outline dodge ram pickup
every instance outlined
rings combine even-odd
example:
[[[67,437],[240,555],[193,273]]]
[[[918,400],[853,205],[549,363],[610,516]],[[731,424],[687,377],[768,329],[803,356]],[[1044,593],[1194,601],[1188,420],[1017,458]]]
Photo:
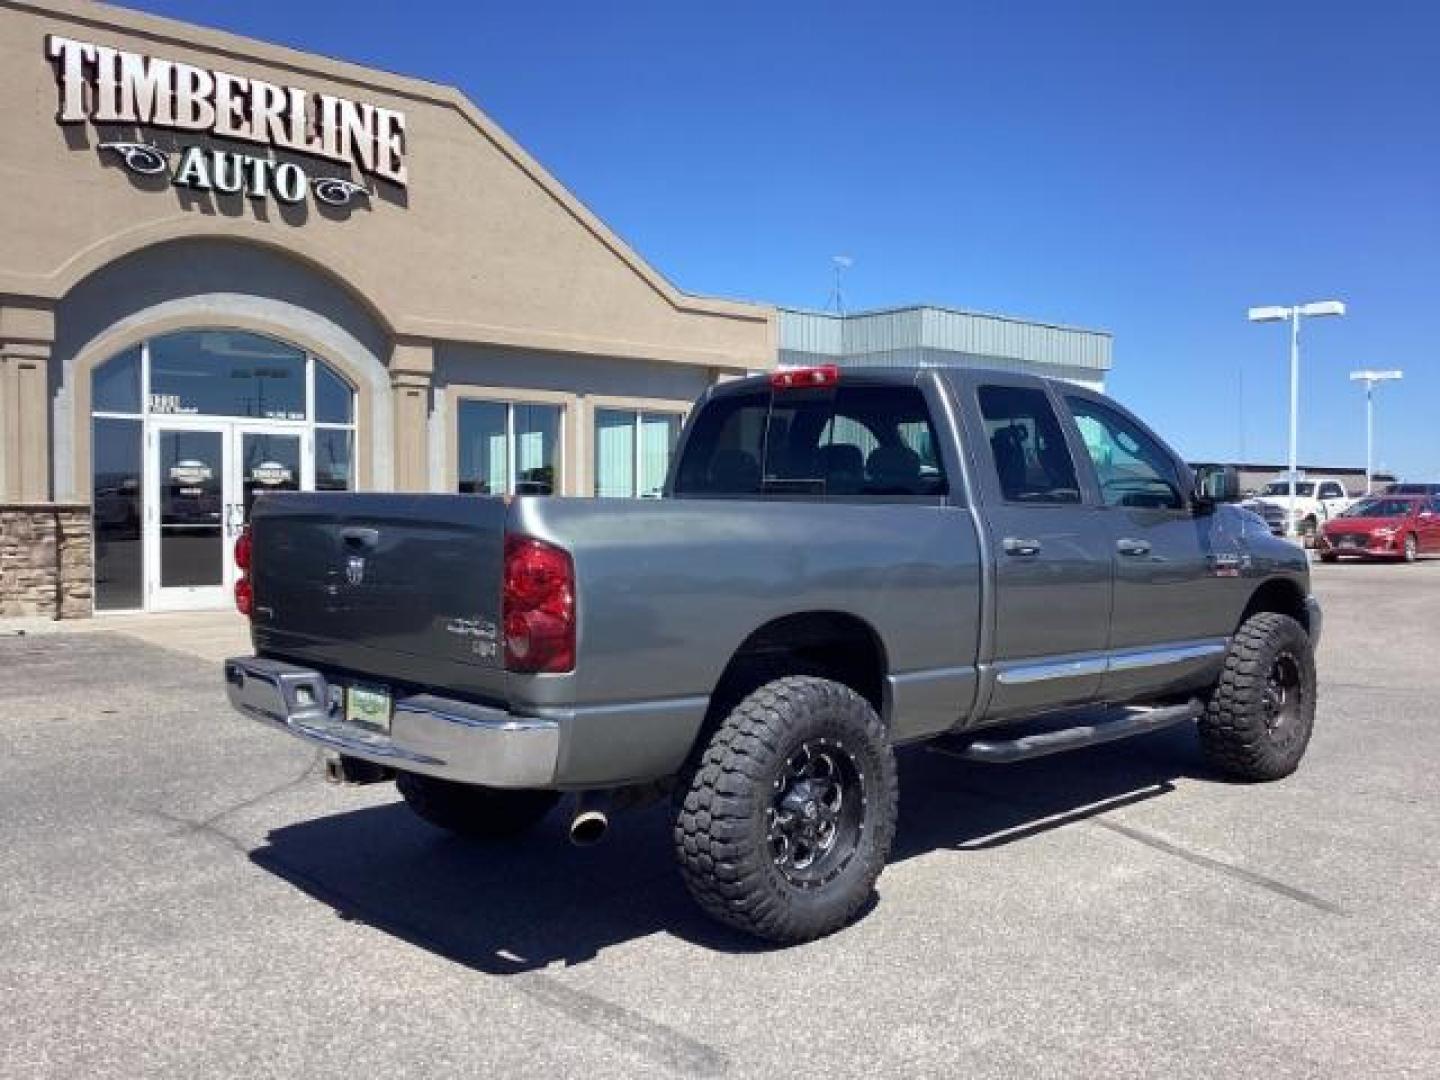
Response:
[[[1294,484],[1295,497],[1292,509],[1290,497],[1290,482],[1285,476],[1268,481],[1254,501],[1257,510],[1277,534],[1285,534],[1287,521],[1293,521],[1296,533],[1307,538],[1315,538],[1321,525],[1338,516],[1357,500],[1348,496],[1341,480],[1325,477],[1299,477]]]
[[[726,382],[707,391],[687,421],[660,499],[288,492],[261,497],[235,555],[245,571],[235,601],[250,618],[254,654],[225,662],[226,693],[237,711],[327,749],[341,776],[390,778],[420,818],[477,839],[522,833],[566,797],[575,842],[597,840],[616,808],[669,798],[675,855],[690,893],[710,915],[772,942],[807,941],[846,925],[871,896],[897,827],[896,747],[944,736],[952,752],[979,763],[1006,764],[1193,722],[1214,768],[1240,780],[1277,780],[1297,768],[1311,735],[1317,695],[1313,648],[1322,627],[1303,552],[1233,506],[1239,479],[1227,466],[1188,466],[1140,421],[1108,397],[1058,381],[988,370],[812,368]]]

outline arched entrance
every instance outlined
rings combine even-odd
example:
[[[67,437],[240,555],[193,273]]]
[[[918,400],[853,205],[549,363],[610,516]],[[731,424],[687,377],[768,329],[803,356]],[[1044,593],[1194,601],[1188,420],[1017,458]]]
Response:
[[[236,329],[213,328],[174,332],[147,339],[96,367],[91,378],[91,442],[95,543],[95,597],[97,610],[176,610],[227,606],[237,575],[231,549],[259,493],[289,490],[345,490],[354,486],[356,389],[320,357],[280,340]]]

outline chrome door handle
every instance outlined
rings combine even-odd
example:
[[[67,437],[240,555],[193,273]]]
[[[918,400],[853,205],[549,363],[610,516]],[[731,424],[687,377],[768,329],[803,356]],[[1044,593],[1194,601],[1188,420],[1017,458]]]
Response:
[[[1130,556],[1142,556],[1150,554],[1151,546],[1149,542],[1141,539],[1129,538],[1123,538],[1117,541],[1116,547],[1120,554]]]
[[[1002,542],[1003,551],[1008,555],[1025,557],[1037,555],[1041,549],[1041,543],[1037,540],[1012,537],[1005,537]]]

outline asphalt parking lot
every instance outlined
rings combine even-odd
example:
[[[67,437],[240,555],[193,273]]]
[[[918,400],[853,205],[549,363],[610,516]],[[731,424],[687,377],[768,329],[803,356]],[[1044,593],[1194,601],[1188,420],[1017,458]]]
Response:
[[[602,847],[569,848],[557,814],[528,843],[475,849],[415,821],[390,787],[327,786],[310,749],[228,714],[214,665],[115,633],[0,637],[0,1076],[14,1077],[565,1076],[1440,1077],[1440,720],[1433,706],[1440,627],[1440,560],[1413,566],[1316,566],[1316,585],[1327,612],[1316,735],[1301,773],[1279,784],[1247,788],[1209,775],[1189,729],[1010,768],[974,766],[922,748],[902,756],[902,828],[875,907],[850,929],[810,946],[767,951],[712,926],[691,907],[670,861],[664,816],[655,811],[619,820]]]

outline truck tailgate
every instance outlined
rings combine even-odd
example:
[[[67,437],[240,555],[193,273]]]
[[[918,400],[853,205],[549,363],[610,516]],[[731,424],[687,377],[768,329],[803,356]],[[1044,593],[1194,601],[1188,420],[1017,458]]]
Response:
[[[284,493],[260,497],[252,516],[253,633],[257,653],[311,665],[347,670],[391,682],[442,686],[483,699],[502,699],[505,685],[500,625],[504,538],[508,506],[502,499],[476,496],[345,493]]]

